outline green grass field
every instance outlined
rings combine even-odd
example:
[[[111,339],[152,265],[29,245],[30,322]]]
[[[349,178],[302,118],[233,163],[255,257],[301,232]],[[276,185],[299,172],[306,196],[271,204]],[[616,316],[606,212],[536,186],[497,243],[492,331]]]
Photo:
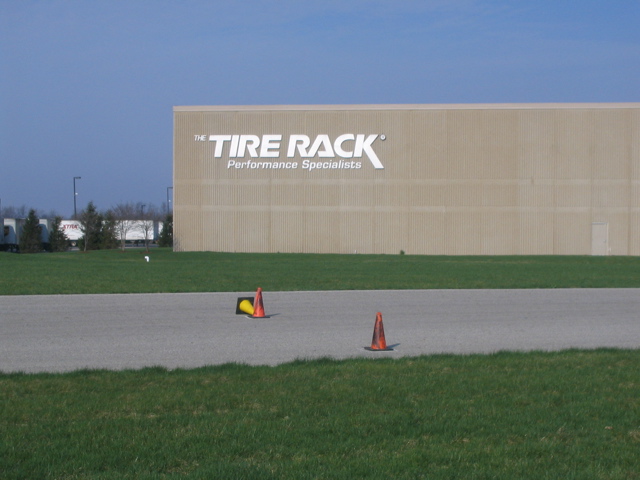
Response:
[[[305,361],[270,367],[227,365],[183,371],[154,368],[125,372],[84,371],[61,375],[1,375],[0,459],[3,479],[164,479],[168,478],[229,479],[459,479],[640,479],[640,356],[637,351],[600,350],[551,353],[506,353],[465,356],[444,355],[393,360]]]
[[[83,371],[61,374],[0,374],[0,479],[330,479],[387,478],[410,479],[640,479],[640,351],[603,349],[591,351],[539,352],[460,356],[440,355],[411,358],[300,361],[271,368],[232,364],[188,370]],[[331,255],[178,253],[154,248],[147,264],[143,250],[24,255],[0,253],[0,295],[212,291],[253,291],[257,284],[268,290],[487,288],[640,287],[640,259],[631,257],[430,257],[402,255]]]
[[[0,295],[53,294],[253,291],[257,285],[268,291],[469,288],[533,288],[640,287],[640,257],[530,256],[466,257],[395,255],[248,254],[240,253],[174,253],[170,250],[154,248],[149,254],[150,262],[144,260],[145,250],[76,252],[53,254],[19,255],[0,252]]]

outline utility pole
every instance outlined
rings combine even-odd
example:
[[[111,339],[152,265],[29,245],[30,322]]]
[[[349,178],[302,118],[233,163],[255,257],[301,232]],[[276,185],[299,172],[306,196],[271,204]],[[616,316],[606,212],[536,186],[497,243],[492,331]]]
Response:
[[[77,212],[76,199],[77,195],[76,188],[76,179],[81,179],[81,177],[77,176],[78,177],[74,176],[73,179],[74,199],[74,220],[77,219]]]
[[[173,187],[167,187],[167,213],[170,213],[172,210],[171,200],[170,197],[169,190],[173,190]]]

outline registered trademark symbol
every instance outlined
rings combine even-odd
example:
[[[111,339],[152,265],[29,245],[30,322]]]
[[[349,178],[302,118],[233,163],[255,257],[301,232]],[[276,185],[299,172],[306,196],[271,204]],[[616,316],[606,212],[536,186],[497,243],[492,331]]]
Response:
[[[380,137],[380,138],[382,141],[386,140],[386,135],[382,134]]]

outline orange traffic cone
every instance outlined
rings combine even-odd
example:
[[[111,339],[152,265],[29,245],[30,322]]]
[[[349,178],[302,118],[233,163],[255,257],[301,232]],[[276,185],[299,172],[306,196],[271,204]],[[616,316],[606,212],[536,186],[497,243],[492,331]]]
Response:
[[[378,311],[376,318],[373,335],[371,347],[366,350],[379,351],[387,351],[394,349],[387,347],[384,330],[382,318],[382,314]]]
[[[262,288],[258,287],[255,298],[253,304],[253,308],[254,310],[252,316],[254,318],[266,318],[263,304],[262,293]]]

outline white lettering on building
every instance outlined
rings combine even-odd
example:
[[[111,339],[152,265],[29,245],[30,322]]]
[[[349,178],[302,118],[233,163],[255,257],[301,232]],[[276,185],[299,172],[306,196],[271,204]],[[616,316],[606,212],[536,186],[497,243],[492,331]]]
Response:
[[[266,162],[249,160],[239,161],[234,159],[260,159],[279,158],[283,140],[283,135],[273,134],[259,136],[255,135],[208,135],[208,141],[214,143],[214,158],[222,158],[226,151],[228,156],[227,168],[246,169],[264,168],[275,169],[296,169],[300,166],[310,171],[317,169],[358,169],[362,167],[362,163],[358,161],[346,161],[346,159],[361,159],[365,154],[375,169],[385,169],[373,148],[373,143],[379,138],[384,141],[385,136],[346,133],[339,136],[332,141],[329,135],[321,134],[312,139],[308,135],[296,134],[290,135],[286,147],[286,159],[293,159],[297,156],[305,160],[301,162],[291,161],[280,161]],[[194,141],[202,141],[207,137],[203,135],[194,135]],[[330,159],[333,161],[325,161],[315,162],[308,160],[316,157],[320,159]]]

